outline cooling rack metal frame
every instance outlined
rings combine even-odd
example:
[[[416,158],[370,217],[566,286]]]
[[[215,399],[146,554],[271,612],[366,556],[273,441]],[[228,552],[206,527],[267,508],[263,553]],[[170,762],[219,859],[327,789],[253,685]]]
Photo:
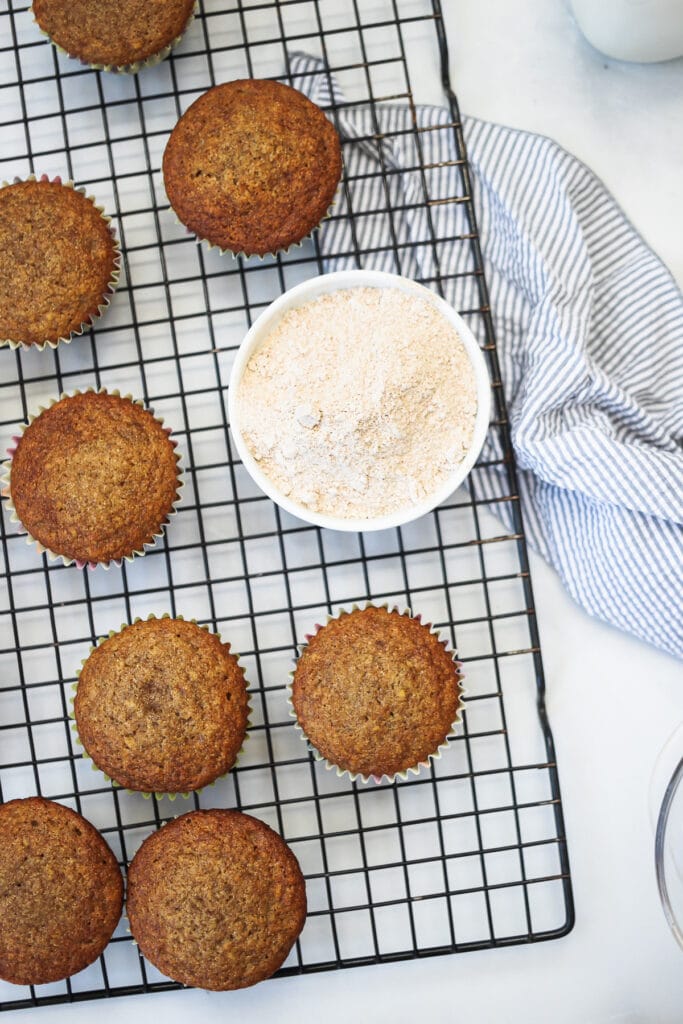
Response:
[[[448,48],[440,0],[204,0],[188,36],[166,62],[135,77],[94,72],[58,54],[36,31],[24,0],[9,0],[0,14],[0,178],[56,173],[86,186],[114,217],[124,252],[123,280],[110,310],[91,332],[52,353],[0,351],[0,441],[7,445],[17,426],[49,396],[88,385],[130,390],[167,419],[183,452],[188,494],[161,545],[123,568],[89,573],[48,562],[18,536],[3,512],[0,539],[0,801],[39,793],[80,810],[102,830],[124,868],[145,835],[178,812],[201,806],[237,806],[267,820],[292,844],[307,877],[310,917],[281,974],[305,973],[551,939],[569,933],[575,916],[554,746],[546,712],[543,668],[513,458],[459,109],[449,78]],[[291,252],[261,262],[221,257],[189,240],[170,214],[160,177],[161,154],[170,128],[195,96],[218,81],[244,76],[291,78],[290,54],[298,49],[316,54],[347,91],[347,100],[328,105],[333,120],[359,103],[373,113],[380,201],[373,213],[391,218],[400,212],[392,200],[392,168],[385,162],[377,113],[388,104],[409,105],[427,237],[439,272],[424,282],[442,293],[450,275],[438,265],[439,237],[431,215],[436,203],[457,203],[467,228],[453,239],[468,259],[461,309],[480,341],[491,371],[495,403],[486,465],[500,469],[500,495],[493,497],[480,486],[481,459],[467,486],[419,523],[379,535],[340,535],[310,527],[282,512],[252,486],[233,451],[226,411],[227,380],[234,351],[254,316],[283,289],[331,266],[319,235]],[[246,755],[229,778],[186,801],[150,800],[113,788],[83,760],[69,724],[69,693],[76,669],[95,639],[138,615],[168,612],[197,618],[223,634],[244,657],[255,711]],[[337,778],[311,759],[288,718],[283,686],[299,641],[329,612],[365,599],[408,605],[450,635],[465,663],[469,693],[464,728],[433,769],[403,784],[368,786]],[[123,920],[102,959],[80,975],[56,985],[22,989],[0,983],[0,1010],[177,988],[140,957]],[[459,195],[433,198],[428,191],[432,166],[425,161],[411,82],[411,62],[418,51],[438,59],[457,156]],[[358,247],[354,198],[361,183],[346,171],[342,187],[353,243],[348,252],[331,254],[362,267],[369,254]],[[386,249],[400,272],[406,246],[394,235]],[[508,527],[492,516],[497,504],[505,507]]]

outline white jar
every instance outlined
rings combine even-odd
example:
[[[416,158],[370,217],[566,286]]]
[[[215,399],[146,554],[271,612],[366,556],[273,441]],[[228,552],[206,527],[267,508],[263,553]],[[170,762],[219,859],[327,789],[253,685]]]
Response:
[[[583,34],[595,48],[610,57],[620,60],[638,62],[657,62],[683,56],[683,0],[570,0],[572,11]]]

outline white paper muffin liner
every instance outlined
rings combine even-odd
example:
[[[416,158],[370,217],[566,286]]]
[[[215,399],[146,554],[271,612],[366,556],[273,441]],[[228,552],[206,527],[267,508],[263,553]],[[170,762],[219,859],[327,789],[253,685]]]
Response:
[[[289,706],[289,717],[293,719],[295,727],[306,746],[316,760],[324,763],[326,769],[334,771],[339,778],[347,776],[351,782],[359,781],[366,783],[372,781],[378,784],[385,782],[392,783],[397,780],[406,781],[411,775],[416,776],[423,769],[428,769],[434,760],[439,760],[451,744],[451,738],[462,721],[462,716],[465,706],[463,699],[467,692],[461,683],[465,677],[462,671],[462,664],[457,658],[457,653],[443,636],[441,632],[428,623],[422,623],[420,614],[414,616],[410,609],[384,603],[380,605],[368,600],[363,604],[353,604],[350,609],[341,609],[337,615],[327,615],[325,624],[316,624],[314,632],[305,636],[305,643],[298,645],[298,656],[295,662],[287,683],[287,702]],[[380,607],[391,613],[397,613],[417,621],[433,635],[439,638],[439,642],[451,656],[458,673],[458,691],[459,701],[456,716],[445,738],[435,751],[429,754],[425,760],[391,775],[367,775],[342,768],[329,760],[314,745],[304,731],[298,720],[292,699],[293,681],[296,665],[312,637],[322,630],[333,620],[356,611],[361,611],[370,607]]]
[[[34,538],[20,520],[12,500],[11,491],[11,469],[13,457],[25,431],[40,415],[63,399],[86,393],[108,394],[130,401],[149,412],[169,437],[170,443],[175,450],[178,443],[170,438],[172,430],[163,426],[163,418],[155,416],[152,408],[146,408],[142,400],[134,399],[130,393],[122,396],[118,390],[90,387],[61,393],[59,397],[51,399],[47,406],[39,406],[37,414],[31,414],[27,422],[20,425],[20,432],[12,437],[12,445],[6,450],[9,457],[0,467],[0,497],[5,498],[5,506],[10,515],[10,522],[18,524],[18,532],[25,534],[25,544],[35,546],[40,554],[45,553],[50,561],[60,560],[66,566],[75,565],[78,569],[102,567],[107,570],[113,565],[120,567],[124,561],[131,562],[136,557],[141,557],[159,541],[165,534],[166,527],[182,500],[182,491],[184,484],[180,453],[175,452],[178,473],[176,495],[170,510],[151,539],[145,542],[141,549],[134,551],[120,559],[98,562],[93,562],[72,558],[47,548]]]
[[[118,285],[121,272],[121,249],[112,222],[112,218],[105,214],[104,207],[97,204],[95,198],[87,194],[84,187],[76,187],[72,179],[64,182],[59,175],[52,178],[44,174],[38,178],[34,173],[25,178],[16,177],[10,182],[3,180],[0,189],[21,183],[37,181],[58,184],[82,194],[94,207],[108,226],[111,235],[114,252],[114,264],[107,287],[98,305],[97,313],[92,313],[79,327],[68,335],[35,343],[27,343],[21,340],[0,338],[0,348],[9,346],[10,349],[35,350],[44,351],[46,347],[56,349],[59,344],[68,344],[76,337],[82,336],[85,331],[93,327],[103,315],[111,303],[111,298]]]
[[[145,799],[149,799],[153,796],[158,799],[166,797],[173,802],[179,796],[186,800],[194,793],[199,794],[228,776],[238,765],[246,743],[250,737],[253,708],[252,699],[248,689],[248,681],[240,663],[240,656],[232,650],[229,643],[223,645],[229,647],[229,653],[235,658],[247,689],[247,721],[244,739],[233,764],[228,770],[209,783],[195,790],[180,792],[149,792],[125,788],[99,768],[87,751],[79,736],[74,709],[75,698],[78,688],[78,681],[83,667],[92,653],[104,643],[123,632],[128,627],[142,621],[142,617],[135,617],[131,623],[122,623],[118,630],[110,630],[106,637],[98,637],[95,644],[90,647],[87,657],[81,660],[81,666],[76,672],[77,682],[72,684],[73,696],[69,697],[71,727],[76,745],[83,750],[82,758],[89,763],[93,771],[99,772],[107,782],[111,783],[114,788],[124,788],[127,793],[140,795]],[[158,616],[152,613],[144,621],[173,618],[177,620],[188,621],[209,633],[209,626],[199,624],[195,619],[186,620],[182,615],[171,616],[168,612]],[[221,634],[217,632],[213,634],[222,642]]]
[[[187,234],[193,238],[197,245],[204,245],[209,251],[216,250],[223,256],[230,256],[234,259],[240,258],[247,259],[255,259],[262,263],[269,258],[275,258],[279,255],[287,255],[292,251],[303,246],[306,241],[312,240],[316,233],[332,215],[336,201],[335,197],[322,218],[309,232],[298,241],[292,243],[287,247],[263,254],[250,254],[243,251],[236,251],[228,248],[224,248],[199,235],[186,225],[179,219],[172,206],[170,208],[173,213],[176,224],[186,229]]]
[[[146,68],[156,66],[168,57],[173,50],[178,46],[194,20],[199,8],[199,2],[196,0],[194,7],[181,33],[160,50],[143,60],[123,65],[89,63],[76,55],[70,53],[53,39],[48,32],[39,25],[33,13],[33,5],[31,5],[31,13],[35,24],[41,34],[48,39],[57,52],[72,59],[93,70],[127,74],[135,74]]]

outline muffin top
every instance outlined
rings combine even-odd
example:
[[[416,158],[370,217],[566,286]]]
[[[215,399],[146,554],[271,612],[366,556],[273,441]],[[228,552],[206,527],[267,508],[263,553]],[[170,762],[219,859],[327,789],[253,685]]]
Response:
[[[121,67],[143,61],[161,51],[181,35],[194,9],[195,0],[118,0],[117,4],[109,0],[33,0],[33,14],[39,26],[53,41],[70,55],[88,64]]]
[[[42,179],[15,183],[0,189],[0,340],[33,345],[67,339],[98,314],[118,264],[118,251],[110,226],[92,202],[80,192],[59,182]]]
[[[71,976],[92,963],[107,945],[121,915],[123,896],[122,876],[114,855],[102,837],[88,821],[70,809],[42,798],[34,797],[12,801],[0,806],[0,947],[0,979],[22,985],[50,983]]]
[[[305,237],[324,217],[332,201],[341,173],[341,149],[338,134],[320,109],[296,89],[268,80],[238,80],[214,87],[198,98],[181,118],[171,134],[163,159],[164,182],[170,202],[179,219],[199,237],[232,252],[261,255],[283,249]]]
[[[172,509],[178,490],[177,454],[167,432],[151,413],[129,399],[112,394],[88,392],[64,398],[43,412],[24,430],[11,461],[11,498],[20,521],[32,537],[53,553],[84,562],[107,562],[128,556],[153,540]]]
[[[352,773],[377,777],[393,775],[428,760],[451,731],[460,703],[459,671],[452,656],[434,633],[417,619],[372,606],[336,617],[311,637],[296,665],[292,687],[292,702],[299,724],[312,745],[333,764]]]
[[[163,973],[176,981],[206,989],[223,990],[244,988],[271,976],[283,963],[304,924],[306,913],[306,886],[296,858],[283,840],[263,822],[236,811],[210,810],[185,813],[147,838],[133,859],[128,872],[127,913],[132,934],[146,958]]]
[[[90,654],[80,674],[74,706],[78,734],[85,749],[96,765],[121,786],[145,792],[188,792],[213,781],[232,768],[245,737],[248,717],[248,698],[243,672],[227,644],[222,644],[220,638],[195,624],[178,619],[166,618],[136,622],[105,641]]]

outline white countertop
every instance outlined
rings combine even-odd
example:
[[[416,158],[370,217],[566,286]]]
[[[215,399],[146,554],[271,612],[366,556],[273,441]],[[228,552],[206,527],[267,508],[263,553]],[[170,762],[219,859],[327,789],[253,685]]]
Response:
[[[683,955],[665,925],[655,887],[648,790],[653,765],[670,732],[683,720],[683,669],[680,663],[590,618],[572,603],[553,572],[535,557],[532,568],[548,684],[549,711],[556,741],[578,923],[569,937],[550,943],[276,981],[244,992],[220,995],[184,991],[21,1012],[21,1019],[53,1024],[85,1020],[143,1022],[151,1013],[168,1021],[244,1019],[281,1022],[414,1021],[453,1020],[518,1024],[679,1024],[683,1017]],[[683,164],[683,60],[652,66],[631,66],[605,60],[582,40],[561,0],[445,0],[453,79],[463,112],[553,136],[582,159],[604,179],[640,231],[683,284],[681,168]],[[440,101],[433,84],[418,77],[413,83],[417,100]]]

